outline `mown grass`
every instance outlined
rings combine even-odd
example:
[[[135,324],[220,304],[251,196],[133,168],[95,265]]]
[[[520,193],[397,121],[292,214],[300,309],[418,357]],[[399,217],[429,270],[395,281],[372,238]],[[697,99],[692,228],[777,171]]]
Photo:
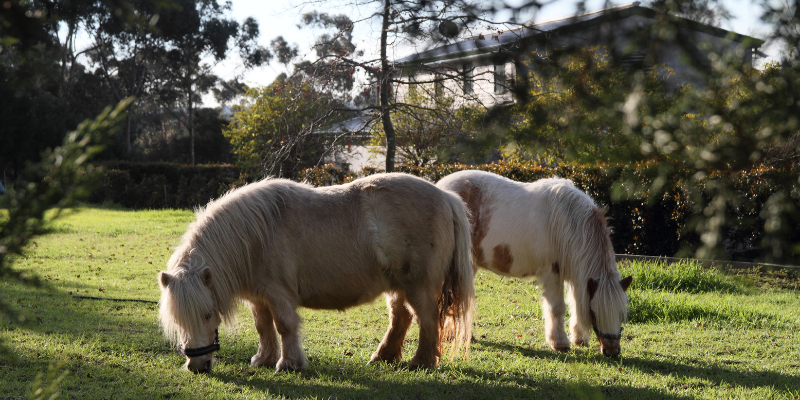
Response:
[[[270,368],[250,368],[248,361],[257,348],[257,335],[247,310],[240,311],[238,328],[225,329],[220,333],[222,346],[213,375],[194,375],[182,370],[183,358],[161,338],[154,303],[160,295],[155,279],[194,215],[189,211],[131,211],[88,207],[75,210],[51,225],[49,234],[37,239],[15,266],[41,275],[49,287],[35,290],[6,282],[0,283],[0,294],[26,317],[25,322],[0,321],[0,336],[16,350],[17,360],[0,362],[0,398],[22,398],[38,374],[58,363],[69,374],[60,382],[61,398],[290,398],[392,398],[495,399],[514,398],[665,398],[736,398],[793,399],[800,395],[800,346],[797,341],[800,318],[800,297],[795,276],[772,277],[768,274],[733,276],[721,270],[705,270],[694,264],[623,263],[619,266],[623,275],[632,274],[630,321],[623,332],[623,357],[606,360],[595,347],[574,349],[568,354],[553,353],[544,342],[538,290],[532,280],[506,279],[481,270],[477,278],[478,310],[470,359],[445,360],[440,368],[430,371],[409,371],[406,365],[366,365],[386,327],[386,311],[382,300],[343,312],[302,310],[304,345],[310,367],[303,372],[277,374]],[[416,348],[417,332],[415,325],[408,336],[404,357],[409,360]],[[136,299],[143,303],[85,299],[76,296]]]

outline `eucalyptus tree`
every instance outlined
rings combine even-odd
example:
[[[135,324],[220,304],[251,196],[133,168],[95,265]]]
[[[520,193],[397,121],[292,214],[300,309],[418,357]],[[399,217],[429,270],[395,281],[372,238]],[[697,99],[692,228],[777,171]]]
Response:
[[[302,14],[301,25],[325,28],[330,31],[319,36],[314,45],[315,58],[301,61],[295,65],[295,72],[314,78],[317,90],[343,94],[350,106],[343,108],[344,112],[374,111],[372,118],[380,124],[386,141],[386,171],[394,171],[396,151],[396,136],[391,114],[404,107],[406,113],[412,113],[420,106],[395,102],[393,96],[401,85],[432,83],[428,82],[410,82],[398,79],[395,63],[389,58],[392,49],[403,44],[422,42],[430,44],[452,39],[457,36],[462,28],[477,20],[480,12],[479,8],[466,0],[356,0],[340,2],[340,9],[367,10],[364,16],[357,13],[330,14],[313,11]],[[371,27],[378,32],[379,39],[358,49],[352,37],[358,26]],[[463,78],[458,71],[450,71],[437,75],[436,81]],[[313,1],[306,4],[313,6]]]
[[[178,106],[174,112],[186,112],[182,118],[178,118],[182,125],[188,130],[190,138],[190,163],[195,164],[194,133],[194,109],[201,96],[211,90],[219,79],[213,72],[213,64],[224,60],[230,53],[232,49],[237,49],[246,69],[268,63],[272,56],[270,52],[256,43],[259,32],[258,23],[252,18],[248,18],[241,24],[232,19],[225,18],[224,14],[230,10],[231,2],[221,4],[216,0],[175,0],[176,8],[167,10],[160,14],[158,23],[159,35],[165,45],[158,49],[154,76],[155,90],[161,100]]]

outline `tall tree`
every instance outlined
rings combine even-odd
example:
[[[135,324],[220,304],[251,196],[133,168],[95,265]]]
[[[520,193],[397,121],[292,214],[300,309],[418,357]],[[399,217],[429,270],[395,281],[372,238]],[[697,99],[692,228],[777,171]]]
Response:
[[[223,133],[230,141],[238,166],[247,173],[257,177],[261,174],[286,177],[296,177],[301,169],[315,166],[326,153],[326,142],[330,137],[319,130],[330,125],[329,121],[336,118],[336,99],[314,89],[314,86],[297,76],[289,77],[282,73],[270,86],[256,89],[248,89],[242,102],[237,108],[232,121]]]
[[[131,96],[135,98],[127,116],[124,137],[126,153],[131,155],[132,147],[132,124],[140,104],[148,101],[149,89],[153,83],[152,71],[156,69],[156,58],[160,51],[166,45],[163,36],[158,34],[155,25],[163,8],[154,4],[149,0],[134,1],[139,17],[130,23],[125,23],[119,16],[100,5],[85,17],[86,30],[91,34],[93,42],[90,48],[86,50],[101,74],[117,101]]]
[[[272,56],[268,50],[255,44],[260,29],[254,19],[249,18],[241,25],[234,20],[220,17],[232,7],[230,2],[221,4],[214,0],[177,0],[178,9],[166,11],[161,16],[157,25],[167,45],[162,51],[158,58],[160,74],[156,77],[159,86],[158,90],[162,99],[181,105],[180,109],[185,109],[185,114],[179,119],[189,132],[191,163],[195,165],[194,116],[195,103],[215,85],[218,79],[212,72],[213,65],[205,60],[210,59],[217,63],[226,58],[232,47],[237,47],[246,68],[261,65],[269,61]]]
[[[370,15],[357,21],[343,15],[331,15],[315,12],[306,13],[303,17],[303,24],[336,28],[336,34],[320,36],[315,44],[317,59],[306,63],[302,67],[308,69],[312,67],[317,71],[326,71],[329,81],[347,83],[351,86],[339,87],[339,90],[353,90],[355,77],[364,74],[369,86],[351,102],[353,111],[375,110],[386,142],[386,171],[393,171],[395,167],[396,149],[396,135],[391,115],[402,107],[405,113],[414,113],[418,105],[399,103],[394,100],[399,86],[410,85],[408,81],[399,79],[397,70],[389,55],[393,47],[404,41],[433,43],[457,36],[461,28],[476,20],[478,9],[467,0],[445,0],[439,1],[417,0],[355,0],[352,6],[374,10]],[[375,23],[379,28],[378,46],[374,53],[378,58],[365,58],[365,49],[356,50],[352,42],[352,32],[356,23]],[[442,71],[430,69],[431,74],[436,73],[438,81],[464,78],[458,71]],[[376,93],[375,101],[366,101],[369,93]],[[337,73],[343,74],[348,80],[337,77]]]

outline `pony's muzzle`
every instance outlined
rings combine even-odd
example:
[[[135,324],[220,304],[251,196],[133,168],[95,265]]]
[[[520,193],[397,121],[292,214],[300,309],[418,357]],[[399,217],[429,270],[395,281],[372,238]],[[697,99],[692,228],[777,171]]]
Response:
[[[210,373],[213,365],[213,356],[202,356],[200,357],[193,357],[191,358],[187,357],[187,361],[185,365],[186,369],[194,373]]]
[[[614,357],[618,356],[621,352],[621,348],[618,344],[615,346],[601,346],[601,350],[604,356],[609,357]]]

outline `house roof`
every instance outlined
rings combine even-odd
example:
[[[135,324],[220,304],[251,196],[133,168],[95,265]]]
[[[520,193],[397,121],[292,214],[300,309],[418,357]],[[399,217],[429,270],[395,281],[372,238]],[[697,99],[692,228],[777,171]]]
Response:
[[[396,64],[439,62],[459,58],[466,58],[471,56],[509,49],[515,43],[523,39],[534,39],[538,36],[544,37],[545,34],[560,33],[584,29],[601,23],[625,18],[636,15],[653,18],[662,13],[652,9],[640,6],[638,1],[628,4],[604,9],[593,12],[504,31],[499,33],[487,33],[465,39],[457,42],[416,53],[396,60]],[[679,19],[688,27],[694,30],[739,42],[746,42],[750,47],[757,48],[764,44],[763,40],[729,31],[681,17],[674,17]]]
[[[324,134],[337,134],[346,133],[363,135],[368,133],[370,127],[374,122],[376,118],[372,115],[363,114],[353,118],[333,124],[332,126],[326,129],[316,130],[315,133]]]

